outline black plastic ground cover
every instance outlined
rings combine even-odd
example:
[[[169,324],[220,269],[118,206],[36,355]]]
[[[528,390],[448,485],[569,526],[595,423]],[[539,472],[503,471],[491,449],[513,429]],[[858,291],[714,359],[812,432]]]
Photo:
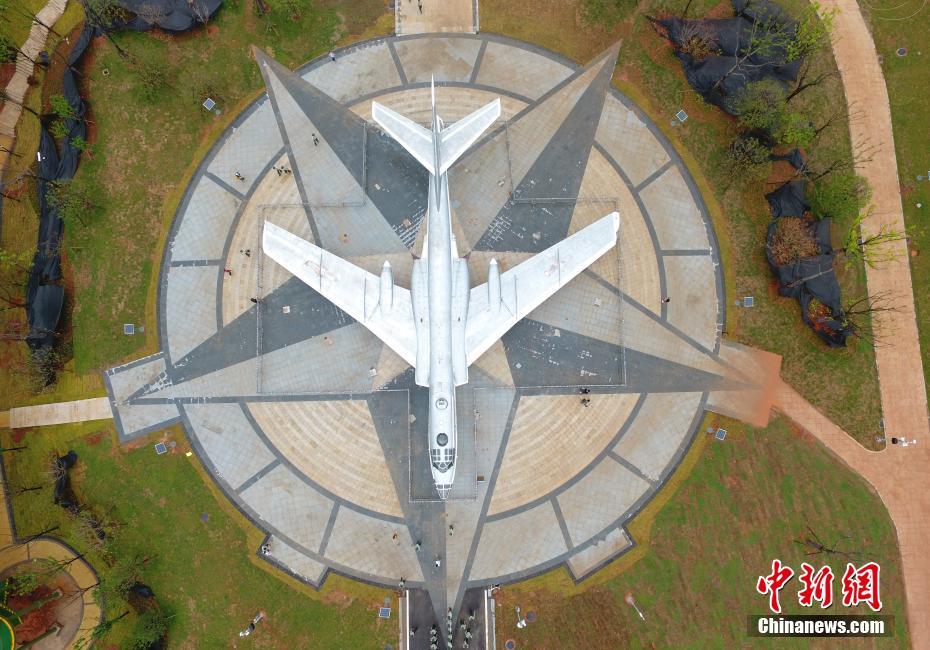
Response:
[[[787,33],[796,31],[796,24],[779,6],[764,0],[733,0],[735,16],[730,18],[691,20],[671,16],[657,21],[666,31],[667,36],[675,47],[676,55],[682,63],[687,81],[706,101],[733,114],[732,98],[749,83],[769,79],[785,83],[796,80],[802,60],[787,61],[787,52],[781,47],[758,48],[752,53],[753,45],[759,38],[761,32],[776,30]],[[682,49],[695,34],[712,44],[718,53],[697,59]]]
[[[26,308],[29,330],[26,339],[31,349],[48,348],[54,344],[60,321],[65,297],[61,271],[60,248],[64,224],[58,213],[46,200],[50,184],[70,180],[76,173],[81,153],[72,143],[75,138],[86,139],[86,106],[80,94],[74,69],[94,37],[105,34],[100,27],[87,23],[69,56],[63,77],[62,94],[72,109],[73,116],[63,120],[67,135],[57,144],[48,129],[52,117],[43,118],[40,135],[38,175],[39,228],[37,246],[29,272],[26,293]],[[221,5],[222,0],[119,0],[118,4],[130,14],[109,26],[108,31],[123,29],[145,31],[155,27],[174,32],[184,31],[209,20]]]
[[[835,254],[830,241],[831,220],[827,218],[812,221],[803,216],[808,207],[804,195],[807,181],[793,181],[766,195],[773,217],[767,231],[765,252],[767,260],[778,281],[780,295],[795,298],[799,302],[803,319],[823,341],[832,347],[843,347],[853,332],[846,319],[841,300],[841,290],[835,274],[834,259]],[[802,219],[808,223],[813,238],[817,245],[818,254],[789,264],[779,265],[772,254],[771,246],[779,219]],[[814,298],[830,309],[830,317],[816,322],[809,315],[809,306]]]

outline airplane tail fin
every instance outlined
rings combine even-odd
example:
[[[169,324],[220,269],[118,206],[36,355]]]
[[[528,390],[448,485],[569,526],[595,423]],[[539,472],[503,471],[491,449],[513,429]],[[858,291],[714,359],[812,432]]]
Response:
[[[440,144],[439,169],[436,168],[436,154],[433,133],[411,120],[376,102],[372,102],[372,117],[392,138],[400,144],[422,165],[432,174],[438,176],[446,172],[481,136],[501,115],[501,103],[499,98],[439,132]],[[431,110],[435,111],[435,96]]]

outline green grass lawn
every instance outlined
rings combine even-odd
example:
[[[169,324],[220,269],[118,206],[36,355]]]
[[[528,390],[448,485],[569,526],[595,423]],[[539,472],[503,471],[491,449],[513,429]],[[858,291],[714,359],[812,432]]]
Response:
[[[930,309],[930,232],[926,225],[930,202],[930,183],[926,180],[930,171],[930,107],[926,101],[927,91],[930,86],[930,46],[927,41],[930,30],[930,7],[918,0],[910,0],[903,3],[873,3],[860,5],[869,22],[879,55],[883,57],[882,66],[890,99],[896,151],[906,227],[911,238],[912,255],[910,259],[925,376],[930,370],[930,329],[927,325]],[[894,52],[901,47],[908,48],[907,56],[899,57]],[[917,181],[917,176],[924,176],[924,181]],[[898,7],[888,11],[886,7]]]
[[[16,403],[74,398],[83,389],[101,390],[97,376],[102,369],[158,349],[155,310],[155,281],[168,229],[190,174],[220,132],[262,88],[261,77],[250,51],[253,45],[264,49],[292,68],[338,45],[393,28],[392,16],[383,0],[326,1],[313,4],[296,20],[283,14],[280,2],[271,1],[272,13],[259,17],[252,1],[234,0],[225,3],[209,25],[178,35],[127,32],[115,34],[113,41],[130,55],[122,58],[109,40],[97,38],[82,62],[82,92],[88,101],[93,152],[82,159],[76,179],[89,184],[99,208],[87,217],[87,227],[77,223],[67,225],[64,249],[74,358],[62,385],[39,397],[17,394]],[[28,201],[6,201],[4,205],[3,246],[10,250],[28,250],[35,245],[35,206]],[[31,161],[38,136],[34,118],[22,127],[17,149],[24,155],[13,163],[22,167]],[[126,337],[121,333],[124,321],[147,325],[145,337]],[[163,80],[147,92],[142,76],[155,66]],[[207,95],[217,101],[222,113],[220,117],[205,112],[200,103]],[[3,357],[21,358],[22,344],[3,342]],[[42,104],[38,92],[32,92],[29,99],[37,108]],[[44,88],[44,100],[60,90]],[[7,396],[17,384],[7,378]],[[75,382],[74,377],[92,378]]]
[[[47,0],[11,0],[6,3],[8,7],[0,21],[0,32],[9,37],[11,41],[21,47],[28,38],[32,25],[31,13],[38,14],[47,3]]]
[[[262,86],[260,73],[249,51],[253,44],[269,51],[284,64],[293,67],[329,49],[341,33],[341,20],[334,9],[313,9],[299,21],[255,16],[253,3],[242,0],[225,4],[208,28],[177,36],[125,33],[116,36],[117,43],[132,55],[132,60],[121,57],[109,41],[98,41],[85,68],[90,80],[86,86],[96,130],[94,157],[84,160],[78,174],[91,178],[103,205],[102,214],[86,228],[72,227],[69,239],[75,297],[73,317],[76,371],[80,374],[97,370],[139,354],[139,340],[120,335],[123,322],[152,323],[147,317],[151,285],[162,256],[163,236],[186,180],[185,175],[217,133]],[[139,70],[148,61],[162,61],[167,82],[148,99]],[[203,110],[200,102],[209,95],[223,112],[219,118]],[[154,331],[150,332],[149,343],[154,343]]]
[[[506,0],[485,0],[481,5],[481,29],[535,42],[585,63],[616,40],[623,41],[614,82],[636,102],[670,138],[684,158],[708,202],[721,245],[727,285],[728,337],[784,356],[782,376],[829,417],[868,447],[876,447],[874,436],[879,431],[880,405],[873,349],[865,341],[851,340],[847,350],[829,350],[802,321],[797,301],[778,297],[773,277],[764,257],[764,234],[770,218],[763,194],[775,188],[763,182],[742,182],[723,163],[724,149],[738,129],[735,120],[705,102],[687,86],[680,64],[669,46],[651,29],[645,16],[681,12],[686,3],[655,0],[640,2],[613,30],[586,26],[580,18],[578,2],[552,3],[545,0],[526,0],[517,7]],[[843,106],[842,89],[837,79],[832,79],[794,100],[819,124]],[[850,156],[848,123],[844,114],[816,142],[817,153],[824,159]],[[845,268],[841,261],[838,274],[845,302],[865,295],[864,270],[861,265]],[[688,11],[691,17],[733,15],[729,1],[695,0]],[[816,56],[814,72],[836,67],[829,50]],[[686,123],[672,129],[668,124],[678,108],[684,108],[690,116]],[[734,307],[734,299],[753,294],[756,306],[751,311]],[[780,3],[798,12],[805,4],[804,0],[790,0]],[[785,175],[784,168],[776,168],[774,180]]]
[[[767,574],[775,557],[798,572],[804,560],[816,568],[828,563],[835,574],[833,614],[872,613],[867,607],[843,608],[840,581],[848,558],[838,555],[804,555],[810,550],[795,542],[809,536],[809,526],[825,545],[833,545],[841,536],[851,536],[837,547],[862,553],[851,561],[858,565],[870,560],[880,563],[883,613],[895,616],[893,639],[822,640],[813,647],[908,648],[903,585],[893,525],[879,499],[859,477],[841,465],[811,437],[792,430],[781,417],[762,430],[727,423],[729,433],[724,443],[706,437],[691,449],[695,467],[655,518],[647,540],[637,535],[637,542],[646,546],[635,563],[620,560],[576,588],[563,568],[523,583],[504,587],[498,597],[498,648],[508,639],[516,639],[519,647],[538,650],[587,647],[672,648],[810,648],[812,639],[766,641],[748,638],[746,615],[767,613],[767,599],[755,592],[756,577]],[[800,584],[795,577],[781,592],[781,601],[786,614],[804,614],[795,597]],[[516,629],[514,607],[519,605],[524,612],[535,611],[539,619],[522,630]],[[647,617],[642,623],[623,597],[630,591]]]
[[[196,458],[183,455],[188,448],[179,428],[169,434],[179,445],[171,455],[157,456],[149,439],[128,452],[117,447],[112,425],[96,423],[25,431],[20,443],[29,449],[5,454],[4,462],[10,487],[46,486],[41,490],[13,498],[13,510],[18,534],[23,537],[57,525],[61,528],[53,533],[84,553],[99,572],[106,575],[108,564],[80,533],[77,523],[52,502],[51,488],[43,473],[50,455],[75,450],[80,461],[71,474],[78,497],[108,524],[114,557],[141,555],[150,558],[142,575],[170,616],[170,647],[205,648],[234,647],[239,632],[260,609],[269,616],[249,642],[260,648],[382,648],[397,637],[397,619],[379,620],[377,609],[392,592],[331,575],[319,594],[273,570],[265,570],[254,555],[262,537],[213,487]],[[123,648],[135,622],[134,614],[118,622],[106,641]],[[106,603],[110,618],[128,609],[125,603]],[[1,436],[5,447],[12,446],[9,431]]]

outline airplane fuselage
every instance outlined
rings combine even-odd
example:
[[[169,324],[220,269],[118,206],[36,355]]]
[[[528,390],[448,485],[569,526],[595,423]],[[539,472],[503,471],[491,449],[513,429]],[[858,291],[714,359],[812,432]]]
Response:
[[[428,387],[430,408],[428,428],[431,472],[440,498],[447,498],[454,482],[457,438],[455,387],[467,382],[467,366],[464,347],[465,327],[470,286],[466,261],[458,256],[452,232],[447,173],[437,176],[431,173],[429,177],[429,194],[427,218],[427,232],[423,248],[423,257],[414,262],[412,295],[417,331],[417,384]],[[433,132],[439,134],[442,124],[434,114]]]
[[[450,497],[456,470],[457,447],[456,388],[468,382],[468,365],[475,362],[513,326],[615,245],[620,217],[615,211],[504,272],[493,258],[488,263],[488,281],[472,289],[466,260],[459,257],[452,226],[447,172],[453,164],[470,150],[501,115],[501,100],[496,99],[446,128],[437,114],[434,87],[431,91],[432,120],[428,129],[376,102],[372,102],[372,118],[429,173],[425,239],[419,258],[413,262],[410,290],[395,285],[390,263],[385,260],[379,277],[268,221],[263,227],[262,246],[267,255],[367,328],[415,370],[415,384],[429,389],[428,438],[431,472],[440,499]]]

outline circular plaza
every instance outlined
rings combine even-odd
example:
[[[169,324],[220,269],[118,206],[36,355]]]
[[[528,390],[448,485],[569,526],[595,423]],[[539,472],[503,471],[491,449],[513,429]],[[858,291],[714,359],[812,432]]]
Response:
[[[459,605],[467,588],[518,580],[564,563],[578,581],[637,543],[623,526],[670,477],[694,437],[712,392],[727,390],[726,364],[719,355],[724,302],[717,247],[706,209],[682,162],[655,126],[610,83],[618,51],[613,48],[582,68],[537,47],[489,35],[429,35],[365,41],[291,72],[259,51],[255,56],[268,88],[222,135],[195,174],[178,209],[162,267],[159,306],[161,353],[107,372],[121,438],[129,439],[180,418],[198,454],[228,498],[268,535],[266,559],[317,587],[331,570],[373,583],[425,588],[437,613]],[[505,271],[615,210],[621,214],[617,245],[516,325],[470,367],[469,383],[457,389],[458,469],[451,498],[439,501],[429,473],[427,389],[416,385],[411,367],[360,324],[262,253],[262,224],[277,225],[376,275],[389,260],[397,286],[410,287],[412,263],[422,252],[427,196],[427,173],[370,119],[373,100],[420,123],[430,122],[430,79],[435,79],[438,112],[448,125],[500,96],[501,119],[448,173],[457,252],[467,258],[473,286],[486,281],[491,258]]]

